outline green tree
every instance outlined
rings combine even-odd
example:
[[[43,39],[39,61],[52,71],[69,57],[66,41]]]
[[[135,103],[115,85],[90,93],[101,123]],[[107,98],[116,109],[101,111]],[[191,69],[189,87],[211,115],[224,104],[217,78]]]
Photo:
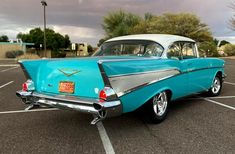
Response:
[[[3,35],[1,36],[0,37],[0,42],[9,42],[9,40],[8,36],[4,35]]]
[[[69,36],[67,35],[64,36],[60,34],[55,32],[54,30],[50,29],[46,29],[46,38],[47,48],[53,50],[53,51],[57,51],[61,48],[67,48],[69,47],[71,42],[70,41]],[[44,33],[40,28],[37,28],[30,30],[29,33],[23,34],[24,33],[19,33],[16,37],[22,39],[23,42],[31,42],[35,44],[35,48],[39,49],[41,43],[43,46],[43,33]]]
[[[102,40],[101,38],[97,44],[98,48],[99,47],[109,38],[102,38]]]
[[[118,36],[126,35],[131,34],[131,29],[135,26],[139,24],[141,20],[141,17],[138,16],[131,13],[130,13],[125,12],[121,10],[113,13],[109,13],[106,17],[105,15],[102,26],[106,33],[106,39]]]
[[[203,42],[199,43],[198,47],[199,49],[200,56],[205,56],[214,57],[218,57],[219,55],[219,53],[218,53],[216,44],[212,41],[205,41],[207,42]]]
[[[216,44],[215,45],[219,47],[223,46],[227,44],[231,44],[231,43],[225,40],[220,41],[216,39],[215,39],[212,41]],[[218,46],[218,45],[219,45],[220,46]]]
[[[93,52],[93,48],[90,44],[87,46],[87,50],[90,56]]]
[[[231,43],[225,40],[222,40],[220,43],[219,47],[223,46],[227,44],[231,44]]]
[[[168,34],[172,34],[176,35],[185,36],[193,39],[199,42],[208,41],[212,41],[213,39],[211,32],[209,30],[208,26],[200,21],[200,20],[196,15],[185,13],[176,14],[172,14],[168,13],[169,14],[164,14],[161,16],[157,16],[153,18],[155,18],[150,24],[150,26],[149,33]]]
[[[186,13],[172,14],[169,13],[158,16],[152,15],[151,13],[147,13],[142,17],[127,12],[121,11],[113,12],[104,17],[104,20],[102,25],[104,30],[106,34],[105,38],[104,38],[99,41],[99,45],[104,41],[112,37],[120,36],[124,35],[133,34],[171,34],[185,36],[193,39],[199,42],[212,42],[213,38],[211,32],[206,24],[201,22],[199,18],[195,15]]]
[[[224,48],[224,51],[227,56],[235,56],[235,45],[231,44],[226,44]]]
[[[143,34],[152,33],[149,31],[150,27],[150,23],[153,22],[154,18],[154,17],[155,16],[150,13],[145,13],[144,18],[141,18],[140,22],[132,28],[130,32],[132,33],[130,34]]]

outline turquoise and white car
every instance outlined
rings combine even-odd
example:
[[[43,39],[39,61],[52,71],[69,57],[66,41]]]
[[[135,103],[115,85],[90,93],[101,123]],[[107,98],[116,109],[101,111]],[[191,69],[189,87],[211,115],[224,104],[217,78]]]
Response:
[[[224,69],[224,60],[215,58],[200,58],[198,52],[197,46],[194,40],[184,37],[172,35],[149,34],[133,35],[118,37],[106,41],[92,57],[80,58],[58,59],[25,60],[19,61],[27,80],[22,86],[22,90],[15,92],[28,106],[26,109],[31,109],[37,106],[46,106],[64,109],[70,109],[95,115],[94,120],[90,123],[94,124],[107,117],[118,116],[125,113],[134,111],[144,106],[148,112],[145,112],[152,122],[157,123],[165,119],[168,111],[169,102],[190,95],[202,92],[207,92],[212,96],[216,96],[220,94],[223,80],[225,76]]]

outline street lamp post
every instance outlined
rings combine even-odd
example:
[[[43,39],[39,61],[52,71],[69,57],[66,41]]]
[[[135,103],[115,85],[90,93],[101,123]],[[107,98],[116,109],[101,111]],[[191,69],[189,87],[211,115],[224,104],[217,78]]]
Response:
[[[47,4],[45,0],[42,0],[41,3],[44,9],[44,52],[43,56],[46,56],[46,8]]]

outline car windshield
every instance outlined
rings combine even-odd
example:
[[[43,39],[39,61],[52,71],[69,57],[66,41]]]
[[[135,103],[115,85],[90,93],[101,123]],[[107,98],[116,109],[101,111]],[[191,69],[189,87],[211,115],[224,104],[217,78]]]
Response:
[[[126,56],[130,55],[137,56],[154,56],[159,57],[161,56],[164,49],[163,48],[160,44],[157,43],[152,41],[140,40],[122,40],[120,41],[112,41],[104,43],[100,48],[99,51],[94,54],[94,56]]]

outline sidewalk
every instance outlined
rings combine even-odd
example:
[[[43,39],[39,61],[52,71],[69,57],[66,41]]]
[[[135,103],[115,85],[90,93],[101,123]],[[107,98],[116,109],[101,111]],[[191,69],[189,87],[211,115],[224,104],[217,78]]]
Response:
[[[235,59],[235,56],[231,56],[227,57],[222,57],[220,58],[229,59]]]
[[[17,59],[11,58],[13,59],[6,59],[0,58],[0,65],[3,66],[12,65],[17,64]]]

